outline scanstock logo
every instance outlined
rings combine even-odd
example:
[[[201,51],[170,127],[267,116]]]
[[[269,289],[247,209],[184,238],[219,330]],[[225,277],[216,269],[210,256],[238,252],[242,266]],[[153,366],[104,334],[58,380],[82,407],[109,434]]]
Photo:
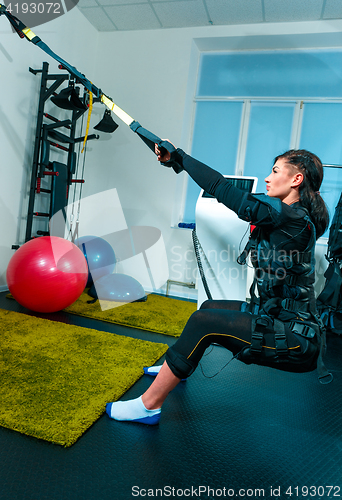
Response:
[[[19,18],[25,25],[31,28],[48,22],[61,16],[67,13],[77,5],[79,0],[55,0],[51,1],[45,0],[30,0],[26,2],[22,0],[16,1],[16,0],[4,5],[7,5],[7,10],[14,16]]]

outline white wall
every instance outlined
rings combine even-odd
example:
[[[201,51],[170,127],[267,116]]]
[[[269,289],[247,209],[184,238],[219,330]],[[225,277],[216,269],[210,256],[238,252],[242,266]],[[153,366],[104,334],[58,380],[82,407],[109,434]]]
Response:
[[[36,69],[41,69],[43,61],[48,61],[50,72],[60,73],[57,62],[52,59],[39,48],[13,33],[5,16],[0,16],[0,62],[1,88],[0,111],[0,171],[1,175],[0,192],[0,211],[1,223],[0,246],[0,290],[4,288],[6,283],[5,275],[8,262],[13,254],[12,245],[24,243],[28,198],[38,102],[40,86],[40,75],[35,76],[28,71],[29,67]],[[44,25],[32,29],[52,50],[78,68],[89,68],[89,79],[93,73],[98,41],[98,33],[89,23],[76,7],[66,15]]]
[[[327,22],[266,24],[224,27],[189,28],[132,32],[96,33],[76,8],[70,14],[34,30],[53,50],[73,64],[143,126],[161,137],[170,139],[176,145],[188,150],[191,141],[192,103],[195,87],[198,55],[200,50],[221,49],[281,48],[305,46],[341,46],[342,21]],[[120,127],[113,135],[101,134],[100,140],[89,142],[86,161],[84,196],[116,187],[128,225],[153,226],[161,229],[168,252],[170,279],[190,282],[195,268],[190,231],[173,228],[171,222],[177,192],[184,189],[185,174],[178,176],[168,169],[159,165],[153,154],[127,126],[117,119]],[[5,270],[12,253],[11,244],[21,242],[25,224],[25,200],[28,186],[39,82],[27,70],[28,66],[40,67],[42,61],[47,59],[42,51],[12,34],[4,18],[0,18],[1,91],[7,98],[0,101],[1,178],[0,199],[2,230],[0,237],[0,286],[5,284]],[[94,108],[90,126],[96,125],[105,109],[98,103]],[[173,286],[170,293],[191,296],[193,291]],[[77,36],[70,31],[70,25],[77,26]],[[177,219],[178,211],[177,207],[173,219]]]

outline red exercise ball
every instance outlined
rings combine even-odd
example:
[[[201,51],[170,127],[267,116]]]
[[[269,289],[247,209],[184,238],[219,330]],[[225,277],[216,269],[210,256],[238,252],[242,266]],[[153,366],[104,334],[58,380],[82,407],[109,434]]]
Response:
[[[77,300],[84,290],[88,277],[88,268],[86,260],[81,250],[71,242],[62,238],[53,236],[43,236],[28,241],[17,250],[11,259],[7,268],[6,277],[10,293],[19,304],[33,311],[47,313],[59,311],[70,305]]]

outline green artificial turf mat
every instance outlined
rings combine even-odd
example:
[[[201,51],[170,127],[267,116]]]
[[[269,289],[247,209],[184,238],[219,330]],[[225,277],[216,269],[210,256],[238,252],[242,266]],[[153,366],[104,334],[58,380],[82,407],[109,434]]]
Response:
[[[109,309],[102,310],[98,301],[93,304],[88,304],[91,298],[85,291],[78,300],[64,311],[71,313],[91,318],[135,328],[177,337],[181,334],[188,319],[197,309],[197,304],[192,302],[174,299],[154,294],[149,294],[146,302],[134,302],[122,305],[122,303],[107,302]]]
[[[1,330],[0,335],[0,425],[19,432],[65,446],[70,446],[104,413],[106,403],[117,400],[143,375],[143,367],[152,365],[167,351],[167,344],[149,342],[35,317],[20,313],[0,309]]]

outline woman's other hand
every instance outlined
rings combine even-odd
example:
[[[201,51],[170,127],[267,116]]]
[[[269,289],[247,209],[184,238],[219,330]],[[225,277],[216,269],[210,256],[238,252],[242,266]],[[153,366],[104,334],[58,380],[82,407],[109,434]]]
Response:
[[[171,153],[164,148],[161,148],[161,150],[157,144],[155,144],[155,153],[157,156],[158,161],[163,162],[168,162],[171,158]]]

